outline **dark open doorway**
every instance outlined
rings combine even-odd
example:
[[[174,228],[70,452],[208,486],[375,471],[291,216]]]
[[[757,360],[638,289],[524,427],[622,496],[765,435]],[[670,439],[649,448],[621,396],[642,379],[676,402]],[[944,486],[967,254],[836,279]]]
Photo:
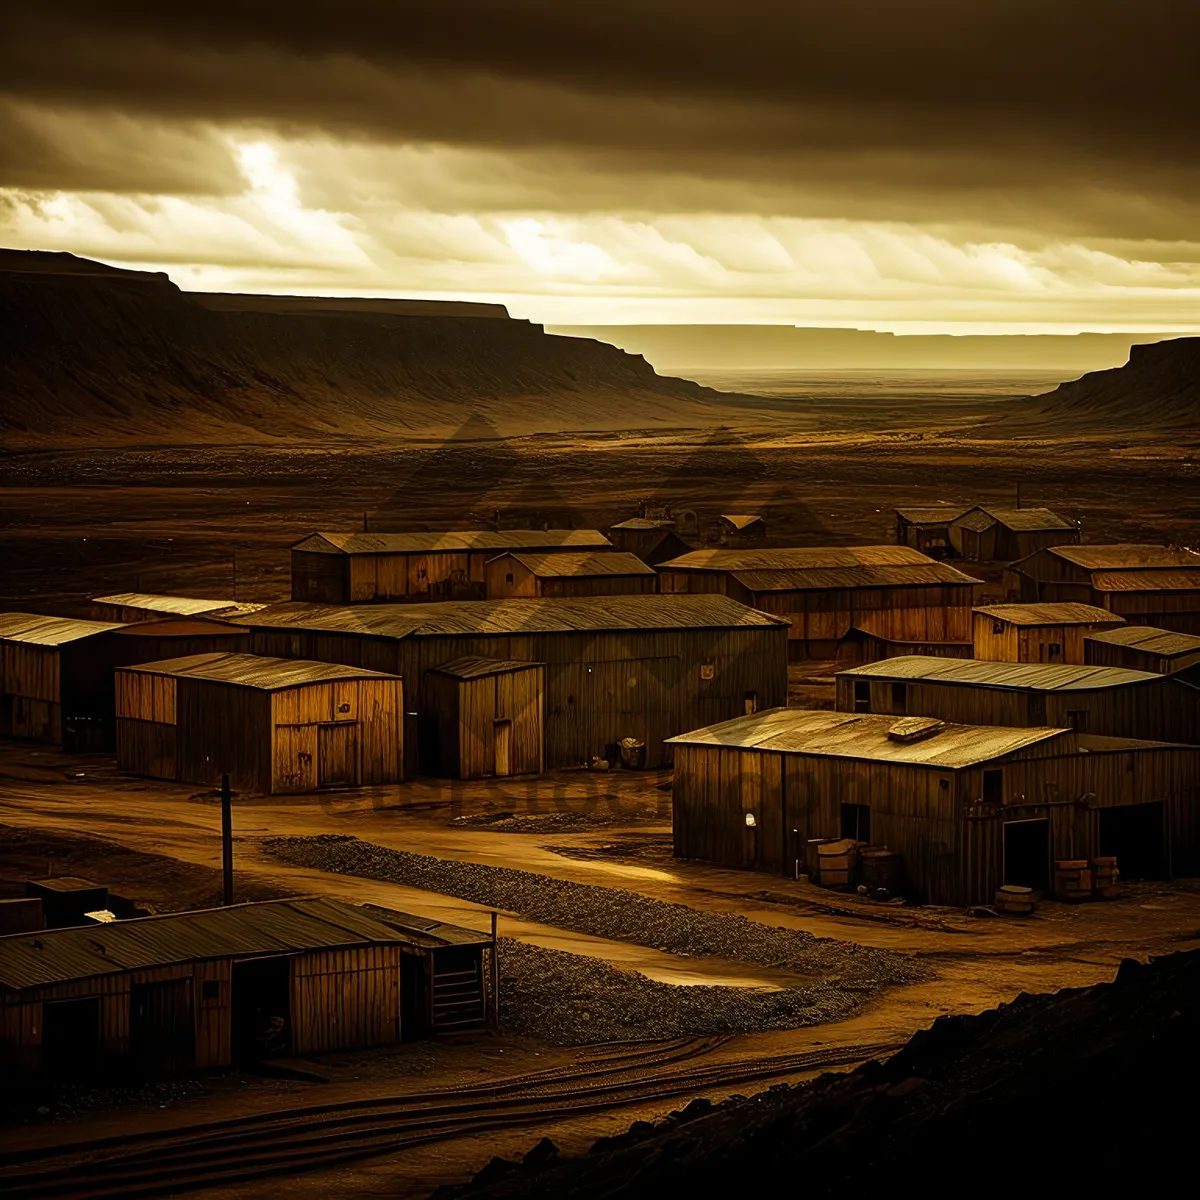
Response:
[[[58,1078],[85,1078],[95,1073],[99,1060],[100,998],[90,997],[79,999],[48,1001],[43,1004],[42,1023],[42,1045],[43,1067],[48,1075]]]
[[[232,1021],[233,1051],[236,1062],[247,1063],[270,1057],[288,1054],[291,1048],[290,959],[285,956],[234,963],[232,974]]]
[[[132,985],[130,996],[130,1033],[132,1053],[139,1068],[149,1073],[166,1072],[186,1069],[194,1064],[195,1030],[193,1007],[193,981],[189,978]]]
[[[1103,808],[1099,810],[1099,855],[1115,857],[1121,877],[1128,879],[1160,879],[1168,876],[1165,829],[1165,805],[1161,802]]]
[[[401,959],[401,1036],[404,1041],[422,1038],[427,1032],[430,1000],[427,958],[422,954],[404,953]]]
[[[840,807],[840,827],[841,837],[869,843],[871,839],[870,808],[868,805],[843,803]]]
[[[1040,890],[1047,890],[1050,878],[1049,821],[1045,819],[1025,820],[1004,823],[1004,847],[1003,880],[1005,884],[1022,886]]]

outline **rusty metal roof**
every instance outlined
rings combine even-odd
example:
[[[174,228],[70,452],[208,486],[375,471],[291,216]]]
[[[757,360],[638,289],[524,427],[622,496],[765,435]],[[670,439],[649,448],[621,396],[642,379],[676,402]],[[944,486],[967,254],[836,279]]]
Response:
[[[1066,545],[1046,548],[1043,552],[1053,554],[1087,570],[1108,570],[1179,567],[1200,569],[1200,553],[1183,548],[1146,544],[1118,544],[1105,544]]]
[[[268,657],[250,654],[217,652],[199,654],[161,661],[117,668],[121,671],[198,679],[267,691],[274,691],[312,684],[341,680],[371,678],[388,679],[397,677],[361,668],[329,663]]]
[[[1005,509],[989,506],[981,506],[983,510],[991,516],[1000,524],[1012,531],[1030,531],[1035,532],[1061,530],[1074,530],[1078,527],[1048,508],[1039,507],[1012,509]]]
[[[105,622],[18,612],[0,613],[0,641],[8,641],[47,647],[55,647],[99,634],[124,628],[121,623]]]
[[[1200,591],[1200,566],[1193,570],[1177,570],[1157,568],[1118,570],[1101,570],[1092,574],[1092,587],[1098,591],[1117,592]]]
[[[656,572],[632,553],[615,551],[578,553],[563,551],[548,552],[512,552],[497,558],[512,557],[540,578],[619,576],[655,576]]]
[[[676,526],[676,520],[665,518],[654,518],[634,517],[611,526],[610,530],[650,531],[671,529]]]
[[[204,959],[233,958],[379,944],[406,944],[405,934],[352,905],[321,897],[238,904],[229,907],[108,922],[102,925],[37,931],[0,936],[0,989],[15,991],[117,973]]]
[[[764,519],[761,515],[741,514],[719,514],[719,518],[733,526],[736,531],[743,531],[757,523],[764,523]]]
[[[416,944],[428,946],[465,945],[490,945],[492,937],[488,934],[432,919],[394,910],[378,905],[367,903],[361,907],[385,924],[400,931],[412,939]]]
[[[997,662],[968,659],[939,658],[925,655],[899,656],[837,673],[842,676],[890,681],[921,681],[933,683],[1028,691],[1061,691],[1096,690],[1165,682],[1171,677],[1144,671],[1097,666]]]
[[[895,513],[910,524],[918,525],[931,524],[947,524],[964,514],[968,510],[951,505],[907,506],[894,509]]]
[[[759,570],[805,570],[873,566],[938,565],[930,557],[910,547],[891,545],[852,547],[820,547],[745,549],[716,549],[696,550],[660,564],[660,569],[724,571]]]
[[[1123,624],[1125,620],[1120,615],[1100,607],[1074,602],[1032,602],[1003,604],[976,607],[972,611],[1010,624],[1027,626],[1050,625],[1075,625],[1104,623]]]
[[[943,727],[918,741],[898,742],[888,736],[898,717],[787,708],[777,708],[722,723],[669,739],[669,744],[697,745],[899,763],[955,770],[993,761],[1038,743],[1061,738],[1065,749],[1075,749],[1074,731],[1051,728],[1019,729],[995,726],[974,726],[945,723]]]
[[[1126,626],[1109,630],[1099,631],[1087,635],[1087,640],[1091,640],[1125,646],[1163,657],[1178,657],[1200,653],[1200,637],[1147,626]]]
[[[955,527],[975,532],[982,532],[997,524],[997,519],[981,508],[975,507],[966,511],[960,516],[954,519],[952,523]]]
[[[93,597],[91,603],[132,608],[156,613],[185,616],[209,615],[233,611],[239,607],[234,600],[206,599],[159,594],[123,593],[113,595]]]
[[[718,595],[670,595],[646,594],[593,597],[565,597],[479,601],[456,601],[394,605],[326,606],[287,601],[246,617],[242,623],[254,627],[279,627],[400,639],[408,637],[509,635],[638,629],[657,630],[787,625],[785,621]]]
[[[452,676],[461,680],[469,680],[526,670],[545,666],[541,663],[531,661],[501,660],[478,656],[463,656],[430,668],[430,672]]]
[[[927,564],[899,566],[870,566],[835,568],[759,570],[742,570],[731,572],[734,578],[751,592],[760,592],[953,585],[971,586],[982,582],[946,564],[931,562]]]
[[[291,549],[314,553],[358,555],[363,554],[403,554],[472,551],[534,550],[556,547],[608,547],[612,543],[598,530],[580,529],[576,530],[487,530],[440,532],[378,533],[344,532],[318,532],[294,545]]]

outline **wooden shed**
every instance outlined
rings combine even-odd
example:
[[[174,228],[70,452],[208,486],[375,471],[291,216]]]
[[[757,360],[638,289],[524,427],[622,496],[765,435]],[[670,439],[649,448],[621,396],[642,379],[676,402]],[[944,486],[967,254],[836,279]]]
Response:
[[[896,544],[917,550],[935,559],[946,559],[952,552],[949,530],[950,523],[965,513],[963,508],[947,504],[933,505],[915,505],[894,509]]]
[[[212,653],[118,668],[116,675],[117,758],[121,769],[141,775],[211,786],[226,772],[237,789],[267,794],[308,792],[327,787],[352,787],[400,782],[404,777],[402,681],[398,677],[345,665],[238,654]]]
[[[429,772],[461,779],[542,773],[544,762],[544,666],[539,663],[507,661],[467,655],[427,670],[424,677],[425,709],[432,738],[428,748],[423,748],[421,757]]]
[[[91,598],[91,616],[97,620],[129,623],[161,618],[209,618],[218,616],[236,619],[238,612],[258,610],[262,605],[240,604],[232,599],[211,599],[147,593],[123,593]]]
[[[117,1076],[226,1066],[290,1054],[312,1054],[393,1044],[429,1026],[431,1012],[448,1016],[457,1011],[444,1001],[465,989],[452,976],[486,978],[480,961],[491,940],[468,930],[448,939],[441,924],[395,914],[396,924],[356,906],[324,898],[298,898],[109,922],[103,925],[0,936],[0,1060],[12,1077]],[[442,972],[442,1006],[434,1007],[438,970],[429,960],[445,946],[460,956]]]
[[[608,531],[609,540],[617,550],[631,553],[650,566],[678,557],[690,551],[692,547],[677,534],[675,520],[668,518],[635,517],[612,526]]]
[[[545,664],[544,723],[546,769],[589,763],[596,756],[616,757],[616,745],[626,736],[645,742],[647,767],[670,763],[669,736],[754,708],[786,703],[786,623],[720,596],[671,596],[647,595],[444,603],[427,605],[330,607],[283,603],[248,617],[256,652],[356,665],[404,676],[407,696],[423,705],[425,673],[465,655]],[[420,714],[421,742],[430,741],[428,716]]]
[[[1106,608],[1132,624],[1145,625],[1200,636],[1200,553],[1186,548],[1131,544],[1060,546],[1039,551],[1011,565],[1022,600],[1077,601]]]
[[[978,506],[968,510],[950,522],[948,532],[953,551],[959,556],[970,561],[985,562],[1012,562],[1045,547],[1078,543],[1080,536],[1078,527],[1047,508],[1004,509],[988,506]]]
[[[338,605],[375,602],[402,603],[486,598],[486,561],[508,551],[572,551],[609,549],[612,545],[599,530],[543,530],[383,533],[315,533],[291,548],[292,599],[300,601]]]
[[[43,742],[76,752],[104,749],[108,737],[112,682],[111,647],[106,636],[120,624],[34,614],[0,612],[0,736]]]
[[[856,629],[882,639],[906,643],[962,643],[970,640],[973,589],[980,581],[906,546],[870,546],[749,550],[699,550],[658,565],[662,593],[718,593],[789,621],[789,656],[793,661],[807,658],[830,659],[849,652],[859,653],[859,643],[848,635]]]
[[[657,592],[658,578],[656,571],[631,553],[612,550],[605,552],[518,552],[499,555],[486,564],[486,583],[487,599],[644,594]]]
[[[1200,665],[1200,636],[1170,632],[1150,626],[1127,625],[1087,635],[1084,640],[1084,659],[1088,664],[1148,671],[1166,675],[1184,672],[1195,676]]]
[[[952,905],[988,903],[1002,883],[1048,888],[1053,860],[1114,856],[1125,878],[1187,876],[1200,872],[1200,748],[1080,734],[1067,729],[987,727],[875,715],[779,708],[676,737],[673,818],[676,856],[793,876],[810,839],[836,838],[853,828],[862,839],[902,854],[907,895],[922,902]]]
[[[1106,610],[1085,603],[1047,603],[1003,604],[978,607],[973,612],[974,657],[980,660],[1000,662],[1067,664],[1084,664],[1084,639],[1088,634],[1124,625],[1123,619]]]
[[[839,711],[900,716],[933,717],[962,724],[1070,728],[1085,733],[1200,745],[1200,689],[1174,677],[1116,667],[939,659],[917,656],[897,658],[841,672],[836,677],[836,706]]]

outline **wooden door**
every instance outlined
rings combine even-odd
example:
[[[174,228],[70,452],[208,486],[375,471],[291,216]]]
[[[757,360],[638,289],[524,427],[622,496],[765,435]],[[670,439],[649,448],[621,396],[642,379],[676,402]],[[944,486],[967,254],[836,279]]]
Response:
[[[322,724],[318,726],[317,787],[357,786],[360,778],[358,757],[359,751],[358,724],[353,722],[340,722],[332,724]]]
[[[496,776],[507,776],[512,774],[512,721],[507,719],[494,721],[495,772]]]
[[[311,725],[279,725],[275,731],[275,756],[273,790],[277,792],[301,792],[312,791],[317,785],[316,759],[317,751],[315,727]]]

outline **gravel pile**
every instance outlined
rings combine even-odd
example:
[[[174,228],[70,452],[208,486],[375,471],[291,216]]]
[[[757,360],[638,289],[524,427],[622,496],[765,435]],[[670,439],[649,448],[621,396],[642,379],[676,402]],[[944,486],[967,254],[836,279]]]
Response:
[[[788,1029],[838,1020],[853,1014],[863,995],[823,983],[778,991],[762,991],[722,986],[680,986],[658,982],[589,957],[537,947],[510,939],[500,938],[501,1026],[505,1032],[562,1045]]]
[[[484,827],[490,832],[531,833],[536,834],[578,832],[629,824],[634,821],[657,819],[653,810],[643,809],[620,815],[603,815],[586,813],[559,812],[540,815],[518,815],[511,812],[469,815],[456,818],[448,823],[455,828]]]
[[[678,954],[715,957],[790,970],[822,980],[803,991],[844,995],[848,989],[862,993],[929,978],[929,973],[910,958],[892,952],[762,924],[739,915],[705,912],[655,899],[631,891],[565,881],[530,872],[438,858],[385,848],[343,834],[264,839],[263,846],[277,857],[292,864],[402,884],[517,913],[530,920],[589,935],[630,942]]]

